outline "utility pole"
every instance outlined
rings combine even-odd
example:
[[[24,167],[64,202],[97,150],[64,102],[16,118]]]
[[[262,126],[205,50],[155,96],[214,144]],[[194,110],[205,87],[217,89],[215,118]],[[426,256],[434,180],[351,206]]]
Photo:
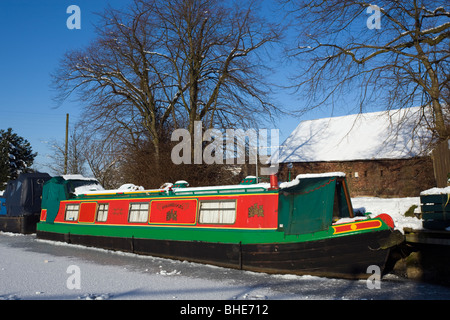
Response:
[[[67,112],[66,117],[66,125],[65,142],[65,146],[64,163],[64,172],[65,176],[67,174],[68,160],[68,142],[69,124],[69,115]]]

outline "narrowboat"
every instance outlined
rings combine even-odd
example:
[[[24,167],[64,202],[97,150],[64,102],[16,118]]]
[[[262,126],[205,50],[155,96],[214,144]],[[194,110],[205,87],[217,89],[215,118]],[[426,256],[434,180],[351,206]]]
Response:
[[[17,179],[8,181],[1,203],[2,208],[0,211],[0,231],[27,234],[36,233],[36,224],[40,221],[41,205],[41,197],[43,188],[43,184],[51,178],[47,173],[21,173]]]
[[[45,183],[40,221],[37,227],[38,238],[180,260],[189,261],[258,272],[350,278],[368,278],[368,266],[375,265],[383,270],[391,248],[397,244],[398,236],[391,218],[386,213],[375,218],[354,217],[344,173],[324,174],[300,175],[290,182],[278,183],[276,175],[270,176],[270,183],[259,183],[256,177],[248,177],[238,185],[207,187],[189,187],[186,181],[179,181],[165,188],[153,190],[111,190],[84,191],[81,187],[71,193],[67,188],[72,182],[56,177]]]

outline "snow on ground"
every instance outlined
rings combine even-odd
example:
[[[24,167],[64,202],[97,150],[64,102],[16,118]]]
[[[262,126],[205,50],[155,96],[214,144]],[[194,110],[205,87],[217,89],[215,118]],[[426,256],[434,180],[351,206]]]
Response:
[[[76,299],[162,299],[166,300],[175,299],[222,299],[226,300],[247,297],[267,297],[267,291],[259,288],[252,288],[219,281],[183,276],[183,269],[192,268],[193,264],[188,263],[129,254],[47,241],[36,240],[34,236],[26,236],[12,237],[1,233],[0,256],[12,258],[0,260],[0,300],[31,299]],[[79,270],[79,289],[74,270]],[[209,270],[216,271],[210,266]]]

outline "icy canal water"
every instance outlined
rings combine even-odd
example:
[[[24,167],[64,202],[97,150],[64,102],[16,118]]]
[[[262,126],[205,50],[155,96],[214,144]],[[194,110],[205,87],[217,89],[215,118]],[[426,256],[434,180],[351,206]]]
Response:
[[[283,275],[273,275],[235,270],[179,261],[116,252],[40,240],[34,235],[16,235],[0,232],[0,300],[78,300],[82,299],[113,300],[140,300],[144,299],[161,300],[258,300],[376,300],[450,299],[450,288],[441,286],[410,281],[390,275],[385,276],[380,283],[380,288],[369,289],[366,280],[356,281],[305,276]]]

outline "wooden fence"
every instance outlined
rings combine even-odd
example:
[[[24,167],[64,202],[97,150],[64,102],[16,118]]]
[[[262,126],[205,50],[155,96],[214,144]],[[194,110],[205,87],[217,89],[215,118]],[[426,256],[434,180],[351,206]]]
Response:
[[[449,185],[450,173],[450,139],[446,139],[448,140],[442,142],[433,150],[432,155],[434,167],[434,170],[437,186],[441,188],[445,187]]]

